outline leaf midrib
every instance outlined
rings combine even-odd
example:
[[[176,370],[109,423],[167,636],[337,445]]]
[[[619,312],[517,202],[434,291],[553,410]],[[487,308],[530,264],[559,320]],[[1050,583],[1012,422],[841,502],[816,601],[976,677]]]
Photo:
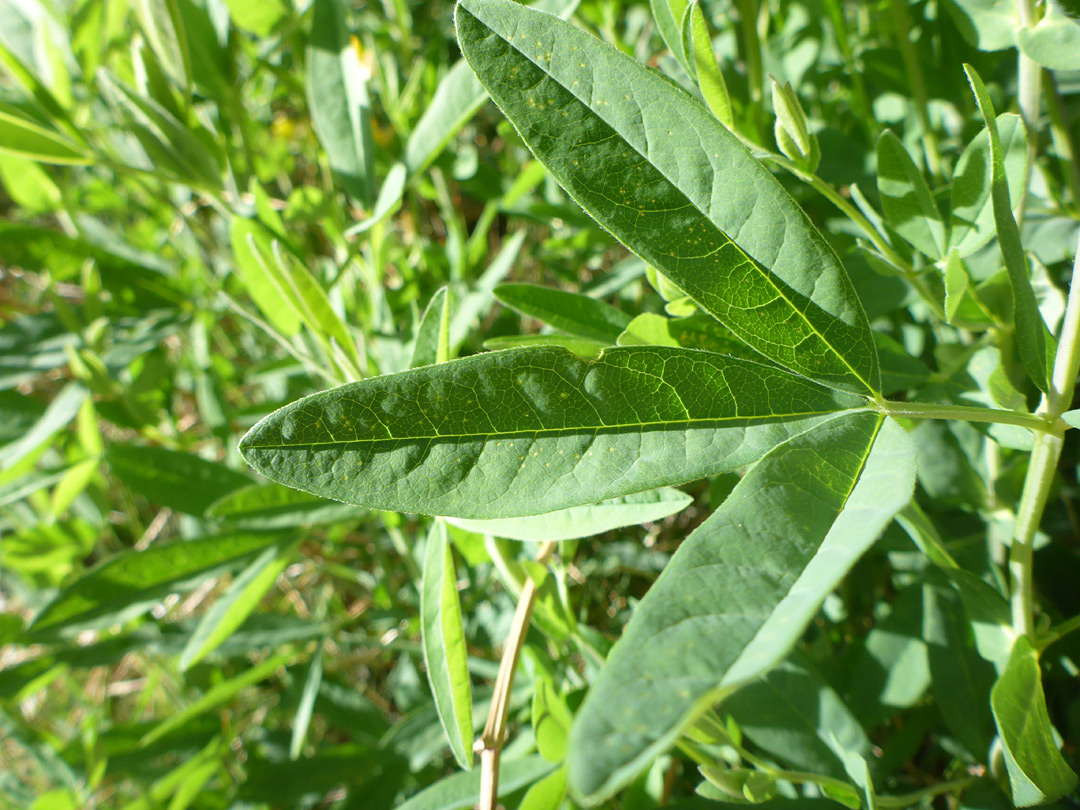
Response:
[[[844,414],[872,410],[867,407],[853,407],[824,411],[795,412],[747,417],[724,417],[696,418],[665,421],[637,422],[596,426],[589,425],[560,428],[529,429],[513,431],[493,431],[473,433],[442,434],[304,442],[281,444],[252,444],[244,446],[243,450],[272,449],[294,449],[308,447],[335,446],[358,444],[372,444],[382,442],[408,442],[426,440],[460,439],[504,437],[576,432],[597,433],[637,427],[641,428],[672,425],[737,422],[751,423],[757,421],[795,419],[812,416],[839,416]]]
[[[493,35],[503,40],[515,53],[538,68],[547,78],[554,82],[606,125],[616,137],[641,156],[644,161],[654,168],[687,203],[687,207],[693,208],[718,232],[724,236],[765,280],[775,292],[806,324],[814,335],[816,335],[869,392],[874,394],[875,390],[808,318],[784,293],[776,284],[772,277],[772,273],[755,259],[745,252],[741,245],[714,222],[711,217],[683,192],[673,179],[629,141],[596,109],[585,102],[570,88],[561,82],[541,64],[519,49],[509,40],[470,11],[467,7],[461,6],[464,11],[472,16],[481,25]],[[572,198],[588,212],[588,207],[569,189],[565,189]],[[687,294],[715,319],[720,320],[693,295]],[[616,53],[622,55],[619,51],[601,40],[597,40],[602,46],[606,46]],[[686,101],[700,105],[693,97],[687,94]],[[711,253],[704,256],[687,258],[707,258]],[[623,203],[611,201],[629,207],[634,207]],[[512,121],[516,130],[518,125]],[[836,268],[842,272],[842,267]]]

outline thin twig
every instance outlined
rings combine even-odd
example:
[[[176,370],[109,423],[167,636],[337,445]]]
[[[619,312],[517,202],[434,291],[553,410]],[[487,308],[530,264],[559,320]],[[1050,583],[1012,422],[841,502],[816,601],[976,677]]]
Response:
[[[481,789],[478,810],[495,810],[498,793],[498,778],[499,764],[514,677],[529,625],[536,596],[536,582],[527,576],[524,582],[498,671],[486,724],[478,743],[481,762]],[[549,541],[541,545],[536,557],[537,562],[544,563],[554,550],[556,543]]]

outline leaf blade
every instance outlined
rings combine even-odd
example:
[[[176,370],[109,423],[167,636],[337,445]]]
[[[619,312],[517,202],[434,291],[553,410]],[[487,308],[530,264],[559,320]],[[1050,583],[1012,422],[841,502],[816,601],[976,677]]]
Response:
[[[300,400],[263,419],[241,441],[240,450],[249,463],[272,480],[319,495],[376,508],[485,519],[536,514],[677,483],[750,463],[774,444],[804,430],[818,415],[865,405],[861,399],[817,385],[775,367],[699,351],[665,347],[619,347],[590,364],[559,348],[506,350],[356,383]]]
[[[837,257],[775,178],[700,104],[643,66],[569,24],[505,0],[462,0],[457,7],[458,36],[464,55],[533,152],[574,199],[604,227],[673,282],[761,354],[815,380],[847,390],[872,393],[879,387],[877,361],[866,316]]]
[[[456,575],[445,524],[437,519],[428,536],[422,575],[420,612],[423,654],[429,683],[439,717],[456,761],[465,770],[471,769],[473,764],[472,735],[473,726],[471,685],[467,662],[468,657],[456,584]]]
[[[1006,667],[991,691],[991,706],[996,724],[1004,746],[1005,759],[1015,805],[1023,807],[1055,800],[1069,794],[1077,785],[1078,777],[1066,763],[1055,743],[1043,691],[1037,653],[1027,637],[1021,636],[1016,639]]]
[[[713,699],[760,674],[788,651],[829,591],[910,496],[914,481],[914,448],[903,429],[870,413],[838,416],[776,448],[751,469],[720,508],[685,541],[638,607],[577,715],[571,733],[569,762],[571,791],[591,804],[610,794],[673,742],[680,730]]]

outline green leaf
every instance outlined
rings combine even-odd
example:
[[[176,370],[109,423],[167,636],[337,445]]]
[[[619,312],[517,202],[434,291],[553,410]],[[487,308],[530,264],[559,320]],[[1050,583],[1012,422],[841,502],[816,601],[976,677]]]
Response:
[[[63,196],[58,186],[38,162],[8,154],[0,153],[0,179],[10,198],[18,205],[34,213],[51,213],[56,211],[63,205]]]
[[[1045,392],[1048,387],[1048,370],[1052,367],[1056,345],[1041,316],[1032,288],[1028,266],[1017,224],[1013,216],[1010,195],[1005,173],[1003,146],[997,130],[993,106],[982,80],[970,65],[964,65],[965,70],[981,111],[989,136],[992,169],[991,194],[997,237],[1007,270],[1012,291],[1017,346],[1022,364],[1036,387]]]
[[[1080,410],[1071,410],[1062,414],[1061,417],[1067,424],[1074,428],[1080,428]]]
[[[949,730],[968,750],[976,760],[982,761],[990,749],[994,734],[994,724],[989,708],[989,697],[995,678],[994,667],[978,655],[971,638],[970,622],[957,595],[949,588],[928,585],[924,590],[924,606],[923,633],[927,646],[928,662],[936,704]]]
[[[398,806],[395,810],[461,810],[472,807],[479,802],[481,774],[479,770],[466,773],[458,773],[444,778],[413,796]],[[555,766],[540,756],[530,756],[526,758],[500,762],[498,785],[499,797],[507,795],[536,782],[555,770]]]
[[[410,174],[416,174],[424,170],[442,151],[451,138],[471,119],[487,100],[487,92],[464,60],[460,60],[449,69],[437,87],[434,95],[409,137],[404,150],[404,162]]]
[[[688,4],[686,0],[649,0],[653,18],[656,23],[656,27],[669,51],[675,58],[688,76],[693,76],[693,69],[688,61],[683,47],[682,26],[683,17]]]
[[[6,104],[0,104],[0,152],[40,162],[58,164],[86,164],[92,162],[79,145],[56,132],[45,128],[21,115],[17,109]]]
[[[1016,34],[1017,43],[1021,51],[1036,63],[1052,70],[1063,71],[1080,70],[1080,23],[1069,17],[1060,10],[1055,2],[1048,2],[1045,7],[1045,14],[1034,27],[1018,27]]]
[[[355,506],[321,498],[276,484],[262,484],[254,483],[236,490],[211,504],[204,513],[207,518],[220,521],[233,528],[248,530],[276,530],[356,520],[366,512]]]
[[[346,235],[353,236],[365,233],[373,227],[387,219],[400,205],[404,191],[407,172],[406,167],[400,163],[396,163],[392,167],[383,181],[371,212],[367,218],[347,229]]]
[[[371,112],[365,72],[346,26],[345,7],[342,0],[314,0],[312,27],[307,50],[306,84],[308,103],[314,128],[332,169],[345,192],[366,207],[371,205],[373,195],[373,171],[374,149],[371,130]]]
[[[493,351],[523,347],[560,346],[565,348],[581,358],[588,360],[595,360],[611,343],[607,341],[598,341],[586,338],[580,338],[569,335],[554,333],[549,334],[505,335],[484,340],[482,348]]]
[[[671,82],[574,26],[507,0],[463,0],[457,8],[458,35],[464,56],[535,155],[569,193],[599,223],[761,354],[816,381],[862,393],[878,391],[877,360],[866,316],[835,253],[777,181],[715,117]]]
[[[233,580],[224,594],[217,598],[212,606],[200,619],[180,654],[178,665],[181,671],[185,671],[216,649],[248,618],[294,556],[296,547],[292,544],[276,544],[264,551]]]
[[[522,349],[491,353],[351,384],[292,403],[262,420],[241,440],[240,449],[248,463],[271,479],[319,495],[380,509],[483,519],[537,514],[694,479],[744,466],[781,441],[806,429],[821,414],[862,405],[860,398],[828,390],[779,369],[709,353],[662,347],[612,349],[590,364],[561,349]]]
[[[282,0],[224,0],[229,12],[230,21],[240,30],[252,33],[259,37],[267,37],[280,21],[292,9]]]
[[[294,718],[294,722],[290,745],[290,759],[296,760],[300,757],[312,716],[315,702],[323,676],[323,645],[319,644],[310,664],[298,707]]]
[[[0,447],[0,470],[10,470],[37,450],[58,432],[68,426],[76,417],[80,408],[89,395],[87,389],[77,383],[67,383],[52,400],[43,414],[33,425],[16,439]]]
[[[610,305],[581,294],[527,284],[504,284],[495,288],[494,295],[502,303],[527,316],[535,318],[553,327],[569,334],[607,343],[611,346],[632,321],[632,317]]]
[[[450,316],[450,295],[447,287],[442,287],[432,297],[422,316],[418,327],[409,368],[415,368],[447,361],[450,354],[449,336]]]
[[[562,767],[554,771],[532,785],[523,797],[517,810],[558,810],[562,807],[566,794],[566,786],[567,778],[566,769]]]
[[[712,48],[711,37],[699,2],[695,0],[689,4],[690,47],[698,85],[706,104],[717,120],[729,129],[733,129],[733,115],[727,86]]]
[[[185,589],[198,582],[244,562],[254,554],[279,541],[279,537],[267,534],[233,534],[156,545],[144,551],[124,551],[99,564],[61,591],[35,617],[30,627],[32,632],[53,631],[104,617],[115,617],[120,622],[130,612],[141,613],[166,594]]]
[[[638,606],[576,716],[571,734],[568,761],[571,791],[592,804],[631,780],[645,765],[670,746],[682,730],[716,700],[770,668],[790,650],[824,599],[912,494],[916,452],[905,431],[894,422],[864,413],[837,416],[775,448],[750,469],[717,511],[686,539]]]
[[[287,652],[268,659],[244,671],[239,675],[214,685],[192,703],[170,715],[168,719],[156,726],[141,738],[140,745],[147,746],[167,735],[181,728],[196,717],[219,706],[231,699],[242,690],[269,677],[282,666],[286,666],[296,657],[295,653]]]
[[[996,51],[1014,47],[1016,43],[1016,32],[1021,29],[1018,6],[1015,0],[949,0],[944,5],[951,15],[963,37],[972,45],[983,51]]]
[[[565,760],[567,751],[567,739],[572,723],[573,717],[562,696],[557,693],[550,678],[545,675],[537,677],[531,712],[531,722],[537,745],[537,750],[548,760],[555,763],[561,763]]]
[[[134,7],[139,26],[158,60],[178,86],[184,89],[186,97],[191,95],[192,75],[191,57],[181,16],[176,0],[134,0]]]
[[[464,634],[456,573],[445,524],[437,519],[428,535],[422,578],[420,611],[423,654],[429,682],[437,711],[456,761],[463,769],[471,769],[473,763],[472,734],[473,723],[471,683],[468,670],[468,653]]]
[[[230,242],[235,262],[234,269],[262,314],[278,332],[287,338],[296,335],[300,331],[301,320],[281,284],[262,257],[270,253],[272,240],[270,234],[255,221],[235,217],[230,226]]]
[[[451,524],[472,532],[508,539],[533,542],[560,541],[588,537],[626,526],[635,525],[658,520],[681,511],[694,499],[677,489],[663,488],[534,516],[489,520],[471,520],[456,518],[447,518]]]
[[[869,754],[871,745],[865,731],[837,693],[801,656],[794,655],[761,678],[745,686],[724,700],[723,709],[734,717],[744,735],[764,750],[801,770],[841,778],[845,777],[845,769],[828,742],[835,737],[846,750]]]
[[[247,241],[251,257],[259,267],[261,279],[268,279],[279,297],[285,300],[304,324],[323,344],[329,356],[334,356],[331,341],[344,352],[355,369],[361,366],[355,342],[341,319],[333,308],[325,291],[317,280],[292,252],[282,249],[279,241],[271,241],[268,247],[265,240],[258,239],[254,234],[248,234]]]
[[[898,138],[886,129],[879,139],[877,145],[878,177],[877,182],[886,220],[893,229],[910,244],[926,256],[937,261],[945,255],[946,237],[943,219],[923,176]]]
[[[1055,741],[1043,691],[1038,656],[1029,639],[1023,636],[1017,638],[1005,669],[991,691],[991,707],[1002,743],[1015,806],[1024,807],[1060,799],[1073,791],[1078,782],[1077,774],[1066,764]]]
[[[995,234],[993,205],[991,197],[992,177],[992,159],[988,129],[984,128],[966,147],[957,162],[953,177],[951,190],[949,246],[963,257],[972,254],[992,239]],[[1027,135],[1021,118],[1014,114],[1007,113],[997,116],[996,122],[1003,153],[1004,170],[1011,199],[1019,199],[1026,185],[1030,167],[1027,145]]]
[[[250,477],[216,462],[207,461],[194,454],[157,447],[148,447],[126,444],[112,444],[107,449],[105,459],[111,472],[127,486],[154,503],[196,516],[202,516],[208,507],[223,496],[250,484]]]

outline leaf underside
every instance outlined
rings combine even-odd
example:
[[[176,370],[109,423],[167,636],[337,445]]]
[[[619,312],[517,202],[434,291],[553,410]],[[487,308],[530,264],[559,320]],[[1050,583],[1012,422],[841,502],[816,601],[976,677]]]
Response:
[[[346,385],[294,402],[263,419],[243,438],[239,449],[252,467],[275,481],[325,497],[381,509],[469,518],[499,518],[537,514],[687,481],[744,466],[829,413],[866,405],[862,399],[823,387],[777,368],[706,352],[670,347],[626,347],[610,349],[594,362],[587,362],[558,347],[505,350]]]
[[[571,732],[568,765],[571,790],[589,804],[599,801],[630,781],[646,764],[669,747],[686,724],[720,696],[766,671],[787,653],[828,594],[911,495],[915,471],[914,448],[904,429],[869,412],[840,415],[775,448],[748,472],[722,506],[683,543],[640,604],[577,715]]]

